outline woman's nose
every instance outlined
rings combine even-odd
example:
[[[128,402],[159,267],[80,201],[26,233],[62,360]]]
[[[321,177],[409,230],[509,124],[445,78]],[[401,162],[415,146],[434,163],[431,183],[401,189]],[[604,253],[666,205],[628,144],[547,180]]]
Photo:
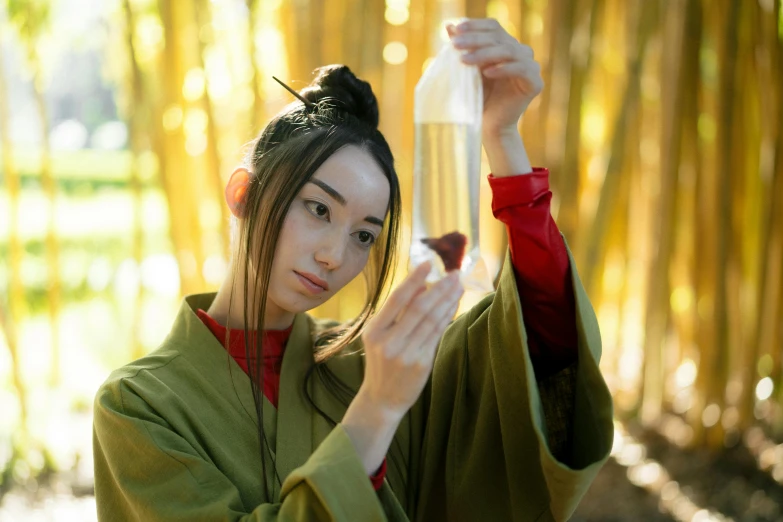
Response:
[[[334,270],[340,267],[344,260],[346,245],[346,241],[336,238],[332,236],[325,239],[316,252],[315,259],[319,264],[330,270]]]

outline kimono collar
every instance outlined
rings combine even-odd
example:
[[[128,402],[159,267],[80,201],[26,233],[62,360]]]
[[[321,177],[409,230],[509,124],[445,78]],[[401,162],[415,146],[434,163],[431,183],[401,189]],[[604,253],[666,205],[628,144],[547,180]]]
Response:
[[[292,471],[304,463],[314,449],[312,422],[313,411],[304,393],[303,385],[308,371],[314,363],[312,333],[314,326],[313,320],[305,313],[296,314],[283,358],[280,379],[280,391],[277,415],[276,457],[278,473],[282,481]],[[250,421],[257,423],[250,379],[238,365],[197,315],[197,309],[208,309],[216,293],[188,295],[182,303],[168,341],[177,346],[182,354],[214,383],[217,393],[223,393],[234,402],[239,401],[238,407]]]

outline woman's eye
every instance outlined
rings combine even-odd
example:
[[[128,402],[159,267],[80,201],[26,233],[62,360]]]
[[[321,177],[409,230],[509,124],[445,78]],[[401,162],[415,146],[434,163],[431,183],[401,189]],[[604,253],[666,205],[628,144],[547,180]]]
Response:
[[[328,221],[329,212],[329,208],[324,204],[319,202],[313,201],[309,201],[305,203],[305,204],[308,209],[311,213],[317,217],[322,218],[326,218]]]
[[[364,231],[360,231],[358,234],[358,238],[360,242],[364,245],[371,245],[375,242],[375,238],[374,235],[368,232]]]

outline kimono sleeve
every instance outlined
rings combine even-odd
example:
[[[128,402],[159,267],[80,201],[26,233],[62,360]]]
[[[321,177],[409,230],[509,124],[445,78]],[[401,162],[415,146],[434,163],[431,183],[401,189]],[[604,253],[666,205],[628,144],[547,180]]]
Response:
[[[537,382],[529,354],[521,307],[511,262],[507,256],[497,290],[455,321],[443,336],[432,374],[430,401],[421,451],[420,484],[414,516],[416,520],[464,520],[563,521],[569,518],[611,451],[613,432],[611,396],[598,367],[601,353],[600,335],[594,312],[571,262],[575,294],[578,341],[578,360],[567,379],[573,383],[572,406],[567,409],[570,436],[565,447],[555,452],[547,432],[550,397],[541,398],[548,388]]]
[[[284,479],[278,502],[249,506],[243,505],[238,489],[217,467],[202,456],[142,399],[123,384],[123,379],[109,379],[96,395],[93,437],[95,468],[95,491],[99,521],[142,520],[146,522],[167,521],[336,521],[361,520],[385,521],[382,509],[350,440],[340,425],[334,428],[305,463]]]

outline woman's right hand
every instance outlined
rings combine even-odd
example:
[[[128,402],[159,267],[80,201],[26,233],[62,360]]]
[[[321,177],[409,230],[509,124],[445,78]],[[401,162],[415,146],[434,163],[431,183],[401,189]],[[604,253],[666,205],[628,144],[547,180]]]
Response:
[[[453,271],[436,283],[427,288],[424,281],[432,266],[428,262],[419,266],[397,287],[379,313],[369,321],[363,337],[366,362],[364,380],[359,392],[371,404],[393,418],[401,418],[417,400],[429,378],[440,339],[455,313],[464,290],[457,271]]]
[[[384,459],[400,421],[420,395],[430,375],[438,343],[456,310],[464,290],[455,271],[427,289],[425,279],[431,267],[429,263],[425,263],[412,272],[392,294],[380,312],[369,321],[363,336],[365,355],[365,370],[364,381],[346,412],[342,424],[353,444],[368,474],[374,474]]]

